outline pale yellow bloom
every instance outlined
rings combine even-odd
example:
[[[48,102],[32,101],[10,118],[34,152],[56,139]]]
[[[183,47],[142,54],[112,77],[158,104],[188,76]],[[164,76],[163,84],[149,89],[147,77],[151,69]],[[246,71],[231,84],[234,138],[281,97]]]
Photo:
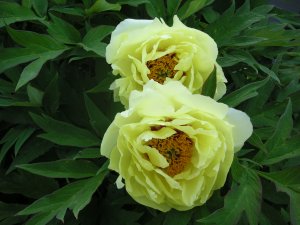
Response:
[[[128,110],[118,113],[105,134],[101,146],[101,154],[110,159],[109,168],[119,173],[119,177],[116,182],[118,187],[122,188],[124,184],[127,191],[136,201],[144,205],[166,212],[172,208],[179,210],[187,210],[205,203],[215,190],[220,188],[224,185],[228,171],[232,163],[234,152],[240,149],[252,132],[252,125],[248,116],[241,111],[231,108],[208,97],[192,93],[178,81],[168,81],[163,85],[150,80],[144,87],[143,92],[133,91],[130,97]]]
[[[106,50],[106,60],[112,66],[114,75],[121,75],[110,87],[114,92],[115,100],[120,100],[127,108],[129,96],[132,90],[142,90],[144,84],[151,79],[155,80],[160,83],[164,83],[167,79],[178,80],[193,93],[201,93],[202,87],[204,83],[213,70],[214,66],[217,66],[217,87],[215,99],[221,98],[226,91],[226,87],[224,83],[226,79],[221,68],[216,62],[218,51],[215,41],[207,34],[199,30],[187,27],[175,15],[172,27],[168,27],[163,21],[156,18],[153,20],[141,20],[127,19],[121,22],[112,33],[110,42]]]

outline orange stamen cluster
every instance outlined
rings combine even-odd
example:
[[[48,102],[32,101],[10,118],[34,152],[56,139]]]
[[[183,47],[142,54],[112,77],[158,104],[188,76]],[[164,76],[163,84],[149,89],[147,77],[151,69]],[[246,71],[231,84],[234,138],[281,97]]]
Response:
[[[157,59],[148,61],[146,64],[148,68],[150,71],[151,72],[147,75],[149,79],[152,79],[157,82],[161,84],[163,84],[166,79],[166,77],[173,78],[175,75],[177,71],[178,70],[174,70],[174,69],[178,62],[176,59],[176,57],[175,53],[171,53],[173,54],[168,54]]]
[[[169,137],[165,139],[158,139],[154,138],[147,142],[147,145],[158,150],[160,154],[164,156],[170,165],[166,168],[165,167],[165,172],[170,176],[174,176],[182,172],[190,161],[192,156],[193,148],[193,141],[184,133],[180,131],[176,131],[178,132]]]

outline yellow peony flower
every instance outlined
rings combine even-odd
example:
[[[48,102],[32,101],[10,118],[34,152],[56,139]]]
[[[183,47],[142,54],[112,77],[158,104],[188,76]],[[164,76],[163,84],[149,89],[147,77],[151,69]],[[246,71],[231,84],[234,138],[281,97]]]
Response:
[[[115,80],[111,86],[114,91],[115,100],[120,100],[127,108],[129,96],[132,90],[142,90],[145,83],[152,79],[162,84],[169,79],[178,80],[193,93],[201,93],[202,87],[204,83],[213,70],[214,66],[217,65],[217,87],[215,99],[221,98],[226,91],[226,87],[224,83],[226,80],[221,67],[216,63],[218,52],[217,46],[213,39],[205,33],[195,29],[185,26],[175,15],[172,28],[168,26],[163,22],[156,18],[153,20],[141,20],[127,19],[121,22],[112,33],[110,42],[106,49],[106,59],[108,63],[112,65],[113,75],[119,75],[122,77]]]
[[[122,188],[124,180],[126,191],[139,203],[165,212],[173,208],[179,210],[187,210],[205,203],[215,190],[220,188],[224,185],[226,177],[233,160],[234,152],[240,149],[252,132],[252,125],[248,116],[243,112],[233,109],[222,103],[217,102],[211,98],[197,94],[193,94],[178,81],[170,81],[162,85],[153,81],[149,81],[142,92],[133,91],[129,100],[129,109],[117,114],[114,120],[104,135],[101,147],[101,154],[110,159],[109,168],[119,173],[117,184],[118,188]]]

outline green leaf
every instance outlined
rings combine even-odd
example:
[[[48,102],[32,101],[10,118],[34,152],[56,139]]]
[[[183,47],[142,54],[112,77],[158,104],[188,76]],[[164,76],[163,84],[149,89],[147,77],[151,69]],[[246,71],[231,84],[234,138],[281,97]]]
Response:
[[[258,134],[254,131],[251,136],[247,141],[252,145],[258,148],[264,152],[266,153],[267,151],[265,146]]]
[[[182,1],[183,0],[167,0],[167,9],[168,15],[169,17],[173,17],[176,13]]]
[[[55,217],[55,213],[56,212],[51,211],[47,212],[39,213],[33,216],[30,220],[26,222],[26,225],[44,225],[49,223],[47,222],[49,222]]]
[[[1,221],[0,224],[1,225],[9,225],[24,224],[26,219],[27,219],[27,216],[13,216],[15,217],[10,217]]]
[[[51,192],[52,192],[58,188],[58,186],[57,182],[53,179],[43,177],[31,174],[26,172],[20,171],[15,171],[6,176],[1,172],[0,175],[1,182],[0,183],[0,192],[7,194],[21,194],[27,197],[36,199],[41,197]]]
[[[270,172],[270,173],[258,171],[258,174],[263,177],[269,180],[285,187],[300,189],[300,175],[299,170],[300,172],[300,167],[292,167],[294,168],[289,168],[281,170],[282,171]]]
[[[291,223],[294,225],[300,225],[300,193],[292,191],[291,191],[288,193],[290,197],[290,211]]]
[[[157,17],[160,18],[165,18],[165,6],[164,1],[158,0],[149,0],[149,2],[150,3],[146,4],[146,10],[149,16],[153,18]]]
[[[31,63],[25,67],[20,76],[20,78],[17,84],[16,89],[17,90],[26,84],[37,76],[42,67],[47,61],[55,58],[62,54],[65,50],[66,49],[63,50],[51,51],[43,53],[39,58]]]
[[[41,215],[47,212],[51,214],[53,218],[55,216],[60,219],[63,219],[67,209],[71,209],[77,218],[79,212],[89,203],[93,194],[101,183],[105,177],[108,173],[107,167],[107,163],[102,166],[97,175],[91,178],[74,182],[69,184],[54,192],[41,198],[34,202],[26,208],[18,213],[18,215],[28,215],[38,213]],[[45,219],[45,216],[40,219]]]
[[[24,208],[25,205],[17,204],[8,204],[1,201],[0,202],[0,221],[6,218],[13,216],[19,211]]]
[[[19,135],[22,131],[23,130],[17,127],[14,127],[10,129],[1,140],[0,143],[3,144],[1,148],[0,155],[0,163],[1,163],[3,159],[9,150],[15,143],[17,140]]]
[[[60,160],[56,161],[47,162],[28,164],[18,165],[17,167],[31,173],[42,176],[53,178],[84,178],[88,177],[95,176],[98,169],[96,165],[93,163],[89,161],[85,160]]]
[[[284,143],[274,146],[273,150],[267,154],[266,155],[262,161],[261,163],[265,165],[269,165],[280,162],[281,161],[287,159],[295,158],[300,156],[300,137],[298,136],[292,137],[294,138],[289,139]]]
[[[108,126],[110,125],[111,121],[109,121],[105,115],[86,94],[85,97],[85,103],[86,107],[89,117],[91,126],[93,127],[96,133],[100,136],[102,136],[105,132]]]
[[[60,50],[65,48],[65,46],[61,44],[51,37],[51,36],[30,31],[18,30],[13,29],[7,26],[7,30],[11,38],[17,43],[22,46],[32,49],[36,49],[41,51],[56,50]]]
[[[180,225],[188,225],[190,220],[191,220],[192,215],[192,211],[187,211],[183,212],[172,210],[172,211],[167,213],[165,219],[163,223],[163,225],[175,225],[173,224]]]
[[[265,80],[255,82],[248,84],[241,88],[232,92],[227,95],[224,96],[220,101],[230,106],[231,107],[235,107],[241,103],[249,99],[254,97],[258,95],[257,89],[258,89],[265,85],[269,80],[268,76],[267,78],[263,79]]]
[[[207,7],[202,10],[202,14],[206,21],[211,24],[212,23],[216,20],[217,20],[220,15],[217,11],[214,10],[212,6],[208,7]]]
[[[30,114],[35,123],[43,129],[46,133],[39,136],[43,138],[57,144],[66,146],[83,147],[88,147],[98,145],[100,144],[100,140],[90,132],[86,130],[65,122],[59,121],[45,115],[43,116],[39,116],[35,114]]]
[[[113,26],[107,26],[103,25],[90,29],[88,32],[84,37],[82,41],[79,45],[83,47],[86,51],[92,51],[96,53],[96,54],[100,56],[105,57],[105,52],[107,44],[100,41],[102,40],[112,32],[114,28]]]
[[[114,77],[112,76],[107,76],[106,78],[99,82],[96,86],[86,92],[89,93],[97,93],[108,92],[110,91],[109,88],[113,81],[114,81]]]
[[[77,159],[90,158],[90,159],[95,158],[100,158],[100,152],[99,148],[86,148],[88,149],[84,149],[78,152],[73,158],[73,159]]]
[[[65,14],[77,16],[84,17],[85,12],[84,11],[81,7],[69,6],[54,6],[50,8],[49,7],[49,11],[53,11],[58,12]]]
[[[38,138],[31,138],[33,139],[29,139],[19,151],[10,166],[6,172],[6,174],[7,174],[13,171],[17,165],[29,163],[30,162],[44,154],[48,151],[53,147],[52,143],[42,139]],[[18,145],[18,141],[24,139],[21,137],[19,137],[16,143],[15,148],[15,152]]]
[[[52,114],[58,110],[60,101],[60,96],[59,83],[58,74],[56,73],[53,77],[49,84],[46,88],[45,91],[43,98],[43,105],[45,108],[45,110],[51,114]]]
[[[212,98],[215,96],[217,82],[216,75],[216,67],[215,65],[213,70],[209,76],[206,80],[203,86],[202,91],[202,95],[208,96]]]
[[[11,2],[7,2],[1,1],[0,4],[0,28],[8,25],[12,23],[24,21],[33,20],[39,20],[40,18],[35,15],[34,12],[29,9],[25,7],[23,7],[16,3]]]
[[[226,46],[230,46],[232,42],[232,38],[239,35],[242,31],[249,27],[253,24],[265,18],[265,15],[262,15],[255,11],[255,8],[250,12],[249,1],[245,1],[244,5],[235,12],[235,4],[233,3],[230,8],[225,11],[219,18],[212,23],[208,25],[205,31],[207,33],[216,41],[219,47]],[[235,18],[234,20],[231,18]]]
[[[289,100],[285,110],[281,117],[280,118],[277,124],[275,131],[272,136],[268,139],[265,145],[268,151],[271,152],[274,148],[280,144],[282,144],[287,137],[289,137],[290,134],[292,130],[293,126],[292,109],[292,105],[290,100]]]
[[[41,51],[36,51],[35,49],[19,48],[5,48],[0,50],[0,73],[19,64],[28,62],[33,60],[39,58]]]
[[[254,72],[258,73],[258,70],[260,70],[271,77],[271,78],[279,84],[281,83],[277,75],[271,70],[265,66],[257,62],[255,58],[247,51],[237,50],[230,52],[230,54],[225,54],[224,57],[219,58],[218,62],[219,62],[222,67],[226,67],[234,65],[239,63],[242,62],[246,64],[256,71]]]
[[[52,14],[50,14],[52,21],[49,25],[48,23],[48,28],[47,30],[50,35],[58,41],[62,43],[69,44],[74,44],[80,42],[81,38],[81,35],[79,31],[71,24],[60,18],[55,16]]]
[[[125,4],[136,7],[140,5],[145,3],[149,3],[149,0],[118,0],[115,2],[122,5]]]
[[[178,11],[178,17],[182,20],[186,19],[187,18],[200,10],[206,6],[212,3],[215,0],[201,0],[203,1],[195,0],[189,0],[184,3],[184,4]]]
[[[37,14],[42,17],[45,16],[46,16],[48,5],[48,0],[31,0],[33,7]]]
[[[44,93],[38,89],[34,87],[29,84],[28,86],[27,84],[27,91],[28,97],[31,103],[35,104],[39,106],[41,105]]]
[[[121,5],[119,4],[114,4],[110,3],[105,0],[96,0],[96,1],[90,8],[86,9],[86,14],[90,16],[90,15],[95,14],[102,12],[111,10],[112,11],[120,11],[121,7]]]
[[[23,145],[32,134],[34,133],[35,129],[36,128],[31,127],[27,127],[23,129],[19,135],[18,134],[17,140],[15,144],[15,154],[16,156]]]
[[[248,219],[250,225],[258,225],[258,219],[260,211],[261,193],[261,185],[258,177],[254,171],[245,168],[241,178],[239,179],[240,185],[238,186],[234,185],[225,198],[224,207],[218,210],[206,217],[199,220],[199,222],[206,224],[213,224],[232,225],[237,224],[243,212],[245,212]]]

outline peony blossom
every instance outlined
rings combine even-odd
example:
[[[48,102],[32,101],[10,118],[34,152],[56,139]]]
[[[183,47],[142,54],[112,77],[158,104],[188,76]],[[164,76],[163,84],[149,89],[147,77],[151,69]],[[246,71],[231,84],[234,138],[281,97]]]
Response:
[[[120,78],[116,79],[111,86],[114,91],[115,100],[120,100],[127,108],[129,96],[132,90],[142,90],[145,83],[152,79],[159,83],[163,84],[170,79],[179,81],[193,93],[201,93],[202,87],[206,80],[212,72],[215,65],[217,69],[217,86],[215,99],[222,97],[226,91],[225,79],[222,69],[216,62],[218,51],[215,41],[207,34],[197,29],[186,27],[175,15],[172,27],[168,27],[163,21],[156,18],[153,20],[141,20],[127,19],[121,22],[112,33],[110,42],[106,50],[106,60],[112,67],[114,75],[120,75]]]
[[[239,150],[250,135],[253,129],[249,118],[245,113],[217,102],[212,98],[192,93],[178,81],[169,81],[162,85],[154,81],[149,81],[144,87],[143,91],[133,91],[130,96],[128,110],[118,113],[106,132],[101,145],[101,154],[110,159],[109,168],[117,172],[119,176],[116,183],[120,189],[124,186],[133,199],[142,204],[166,212],[172,208],[179,210],[187,210],[205,203],[216,189],[221,188],[224,184],[229,170],[233,160],[234,152]]]

